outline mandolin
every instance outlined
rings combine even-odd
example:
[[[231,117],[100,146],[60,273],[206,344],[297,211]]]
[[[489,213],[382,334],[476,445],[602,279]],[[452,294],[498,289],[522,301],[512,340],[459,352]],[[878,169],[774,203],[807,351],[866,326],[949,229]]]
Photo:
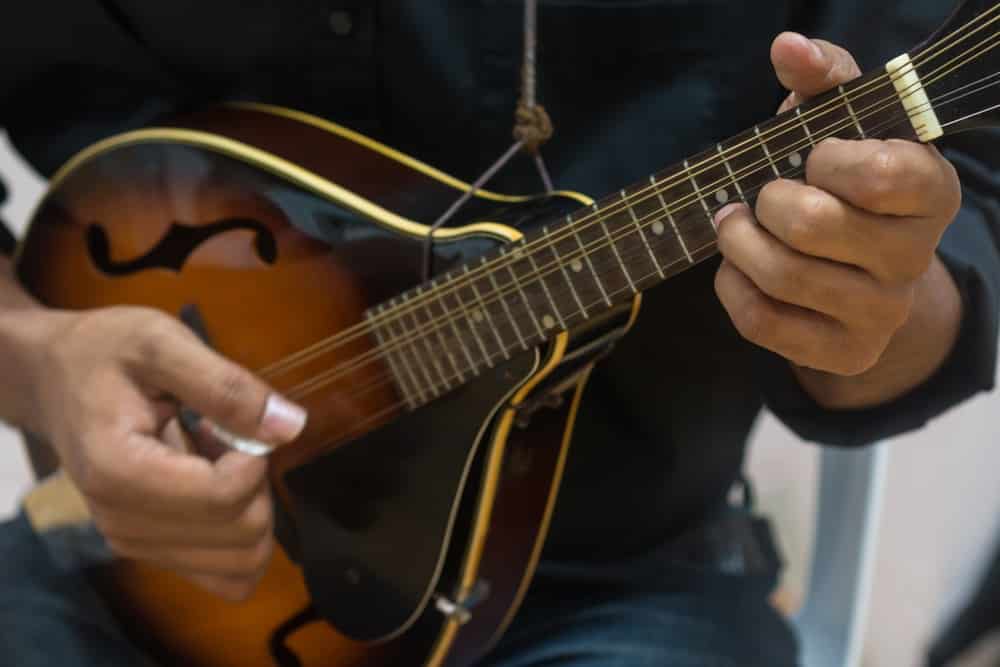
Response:
[[[255,595],[245,603],[225,603],[164,571],[142,563],[117,560],[95,574],[97,584],[124,625],[163,664],[195,667],[471,665],[495,644],[513,617],[533,575],[553,510],[577,408],[591,368],[628,330],[639,311],[641,292],[717,253],[713,213],[731,201],[753,205],[760,188],[775,178],[801,178],[811,149],[824,138],[899,138],[928,143],[950,133],[998,124],[1000,2],[968,0],[926,44],[855,80],[598,201],[572,191],[520,197],[476,189],[449,227],[427,227],[471,186],[353,131],[300,112],[256,104],[231,104],[103,140],[71,159],[55,176],[16,255],[16,275],[34,296],[51,307],[81,309],[138,303],[175,315],[220,353],[255,371],[282,393],[310,409],[311,421],[298,441],[269,455],[281,547]],[[72,485],[58,477],[35,498],[73,499]],[[424,252],[429,248],[433,275],[424,277]]]

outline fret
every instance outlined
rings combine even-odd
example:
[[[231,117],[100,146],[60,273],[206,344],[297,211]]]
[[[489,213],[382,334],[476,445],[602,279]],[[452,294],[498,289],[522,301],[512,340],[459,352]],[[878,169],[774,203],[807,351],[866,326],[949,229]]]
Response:
[[[759,140],[759,127],[744,133],[727,141],[720,143],[727,158],[726,163],[732,171],[732,176],[735,182],[739,184],[745,201],[748,205],[753,206],[760,189],[774,178],[776,168],[764,145]]]
[[[761,139],[761,133],[759,127],[755,125],[754,127],[754,131],[759,141],[759,144],[763,150],[767,160],[771,167],[775,175],[780,178],[781,174],[773,158],[766,142]]]
[[[466,345],[463,336],[458,328],[455,315],[447,309],[444,303],[442,294],[438,290],[437,297],[437,301],[441,311],[442,315],[447,321],[451,329],[460,348],[464,354],[469,365],[468,367],[475,377],[480,375],[478,366]],[[439,289],[436,280],[432,280],[430,284],[432,292]],[[460,379],[462,379],[461,370],[460,372]],[[448,274],[445,279],[449,279]],[[447,285],[444,289],[448,289]]]
[[[647,238],[642,224],[637,216],[633,207],[627,203],[628,197],[624,188],[620,192],[622,201],[625,202],[625,206],[634,225],[648,253],[653,266],[661,278],[666,278],[663,270],[659,263]]]
[[[427,354],[432,366],[437,372],[438,376],[441,380],[440,384],[446,391],[451,389],[449,382],[449,378],[446,374],[425,333],[421,331],[423,325],[417,316],[420,311],[420,307],[408,307],[408,313],[414,326],[414,330],[412,334],[422,344]],[[406,307],[409,294],[403,294],[401,305]],[[439,384],[431,379],[432,386],[436,388]],[[428,312],[428,322],[431,319]],[[429,379],[432,377],[428,374]]]
[[[539,276],[538,280],[541,285],[543,291],[561,328],[564,330],[568,328],[551,293],[544,276],[539,269],[538,265],[534,258],[534,251],[525,253],[528,259],[535,275]],[[542,322],[546,329],[550,329],[554,327],[555,323],[551,316],[543,316]]]
[[[512,283],[517,291],[537,331],[540,338],[544,339],[545,335],[544,331],[532,307],[531,302],[526,293],[520,279],[517,274],[514,267],[517,262],[522,261],[525,254],[522,248],[516,246],[509,256],[505,247],[501,247],[499,252],[502,258],[511,257],[512,261],[504,262],[508,272],[512,279]]]
[[[802,117],[801,111],[802,107],[798,105],[795,109],[795,113],[799,121],[800,126],[802,127],[812,149],[816,146],[816,141],[809,127],[807,120]]]
[[[713,213],[701,192],[701,190],[690,169],[688,159],[683,162],[685,170],[694,189],[694,193],[701,205],[708,219],[714,228],[714,217]]]
[[[500,351],[507,360],[511,358],[507,347],[501,338],[499,331],[475,283],[475,278],[468,281],[470,287],[475,297],[481,317],[487,322],[496,339]],[[468,265],[464,265],[463,270],[466,277],[471,273]],[[486,358],[492,360],[492,354]],[[485,258],[481,258],[481,262],[485,262]],[[475,319],[475,312],[472,317]]]
[[[899,107],[894,101],[895,89],[892,82],[879,82],[870,75],[863,79],[850,83],[847,93],[851,96],[853,106],[866,136],[871,137],[883,136],[891,129],[904,130],[900,132],[894,132],[894,136],[910,139],[918,139],[917,132],[905,119],[900,118]]]
[[[801,124],[789,114],[783,115],[770,121],[764,128],[763,133],[772,156],[774,163],[778,165],[780,172],[779,177],[792,178],[800,174],[809,150],[810,140]]]
[[[614,239],[611,235],[605,222],[604,216],[595,202],[592,209],[596,216],[610,247],[627,282],[629,287],[633,294],[637,293],[638,291],[632,278],[622,259]]]
[[[739,198],[744,204],[748,203],[741,186],[729,162],[725,157],[725,153],[720,143],[716,145],[717,150],[729,176],[730,181],[735,189]]]
[[[409,368],[401,370],[399,361],[403,362],[402,366],[407,366],[405,357],[400,356],[398,361],[395,346],[395,338],[386,339],[386,333],[376,320],[375,316],[381,317],[384,311],[384,307],[381,303],[376,309],[366,314],[368,320],[380,349],[389,363],[390,369],[408,408],[413,409],[423,402],[423,392]],[[406,386],[407,371],[409,371],[411,386]],[[416,400],[413,398],[416,393]]]
[[[650,182],[657,194],[658,199],[664,211],[685,256],[690,264],[694,263],[693,257],[689,251],[685,240],[683,236],[680,232],[673,215],[663,196],[662,192],[657,183],[655,176],[651,175],[649,178]],[[662,221],[656,221],[651,227],[651,231],[658,236],[662,235],[663,227]]]
[[[433,331],[441,347],[441,351],[450,364],[452,369],[457,377],[459,383],[464,383],[465,379],[464,374],[452,351],[450,346],[443,333],[443,327],[435,317],[431,309],[431,305],[435,299],[426,296],[427,302],[424,307],[427,318],[427,324]],[[422,286],[418,285],[415,290],[416,297],[420,298],[425,294],[424,290]],[[445,320],[451,320],[444,310]],[[449,372],[448,377],[450,379],[455,376]],[[430,287],[434,287],[433,281]]]
[[[845,105],[848,112],[859,134],[859,138],[864,139],[866,138],[865,132],[860,123],[849,98],[846,94],[843,85],[839,85],[837,89],[839,91],[841,99]]]
[[[732,173],[725,160],[720,158],[717,145],[715,151],[706,151],[689,159],[688,164],[689,175],[697,188],[698,195],[703,197],[703,200],[713,215],[719,209],[734,200],[741,197],[739,188],[734,186],[734,181]]]
[[[446,291],[450,289],[454,301],[457,305],[467,326],[480,350],[484,361],[489,368],[493,367],[491,356],[478,330],[478,323],[467,307],[465,300],[462,296],[461,291],[464,285],[457,281],[450,270],[445,276],[446,281],[445,286]],[[478,364],[473,364],[472,367],[475,372],[479,374]],[[480,322],[484,320],[484,316],[479,314]],[[444,308],[444,302],[442,296],[442,305]]]
[[[575,285],[568,272],[565,263],[560,256],[558,252],[556,243],[550,240],[550,233],[546,225],[542,229],[545,244],[549,249],[564,278],[577,305],[584,319],[589,317],[587,310],[577,290]],[[575,260],[578,264],[580,260]]]
[[[574,237],[581,252],[580,259],[587,264],[604,301],[608,307],[612,307],[612,302],[594,266],[589,253],[586,248],[581,237],[580,232],[573,220],[571,216],[566,216],[567,224]]]
[[[501,290],[496,279],[495,272],[491,266],[487,266],[487,261],[485,257],[480,257],[482,265],[486,267],[486,274],[503,309],[518,339],[519,343],[524,350],[528,350],[529,347],[511,311],[504,294]]]
[[[414,348],[412,341],[400,344],[400,355],[406,368],[410,373],[416,386],[420,388],[420,383],[417,379],[417,373],[413,371],[410,362],[406,355],[408,349],[415,367],[424,378],[426,391],[421,390],[421,400],[425,403],[424,393],[430,394],[430,398],[436,397],[439,393],[420,355]],[[394,298],[389,302],[390,312],[389,322],[387,326],[389,332],[397,340],[406,340],[407,335],[402,323],[402,313],[397,317],[392,311],[398,312],[399,305]],[[398,327],[399,331],[394,330]]]

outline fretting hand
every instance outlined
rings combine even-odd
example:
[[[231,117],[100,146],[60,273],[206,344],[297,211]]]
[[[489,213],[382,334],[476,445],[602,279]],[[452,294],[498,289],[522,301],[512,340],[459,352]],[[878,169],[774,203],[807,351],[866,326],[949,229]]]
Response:
[[[716,215],[723,262],[716,276],[716,292],[743,337],[788,359],[805,389],[826,407],[855,407],[874,404],[899,395],[925,379],[944,359],[956,339],[962,306],[956,287],[935,252],[941,236],[960,208],[961,190],[955,170],[934,147],[901,140],[826,140],[813,149],[806,166],[805,182],[780,179],[763,187],[754,211],[743,205],[727,206]],[[791,92],[781,111],[861,75],[853,58],[844,49],[787,32],[775,40],[771,55],[778,78]]]

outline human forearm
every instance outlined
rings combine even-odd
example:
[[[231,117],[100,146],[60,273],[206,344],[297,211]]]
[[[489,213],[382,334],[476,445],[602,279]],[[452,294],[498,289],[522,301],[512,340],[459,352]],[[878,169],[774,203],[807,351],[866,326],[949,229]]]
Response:
[[[935,257],[929,269],[917,283],[914,290],[914,303],[908,319],[895,333],[877,363],[863,373],[848,376],[814,370],[793,364],[792,370],[805,391],[822,407],[830,409],[854,409],[874,406],[895,399],[926,381],[943,363],[951,351],[958,336],[962,315],[962,303],[957,287],[940,259]]]
[[[63,317],[60,313],[46,309],[38,303],[19,286],[13,275],[12,264],[6,257],[0,257],[0,376],[3,380],[0,384],[0,420],[31,429],[34,425],[36,375],[44,353],[45,342]]]

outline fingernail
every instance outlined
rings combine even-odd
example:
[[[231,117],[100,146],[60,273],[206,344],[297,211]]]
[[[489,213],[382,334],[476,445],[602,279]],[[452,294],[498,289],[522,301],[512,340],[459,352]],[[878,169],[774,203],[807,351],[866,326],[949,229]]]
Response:
[[[823,49],[819,48],[819,44],[818,44],[807,37],[803,37],[803,38],[809,46],[809,50],[813,52],[813,57],[817,60],[823,60]]]
[[[728,204],[718,210],[714,217],[713,222],[714,227],[718,229],[722,221],[743,205],[740,204]]]
[[[268,398],[259,431],[259,437],[268,442],[286,443],[295,439],[304,429],[307,419],[307,414],[306,410],[275,393]]]
[[[823,52],[816,43],[812,40],[802,35],[798,35],[798,39],[805,44],[812,53],[815,59],[822,60],[823,56]]]

